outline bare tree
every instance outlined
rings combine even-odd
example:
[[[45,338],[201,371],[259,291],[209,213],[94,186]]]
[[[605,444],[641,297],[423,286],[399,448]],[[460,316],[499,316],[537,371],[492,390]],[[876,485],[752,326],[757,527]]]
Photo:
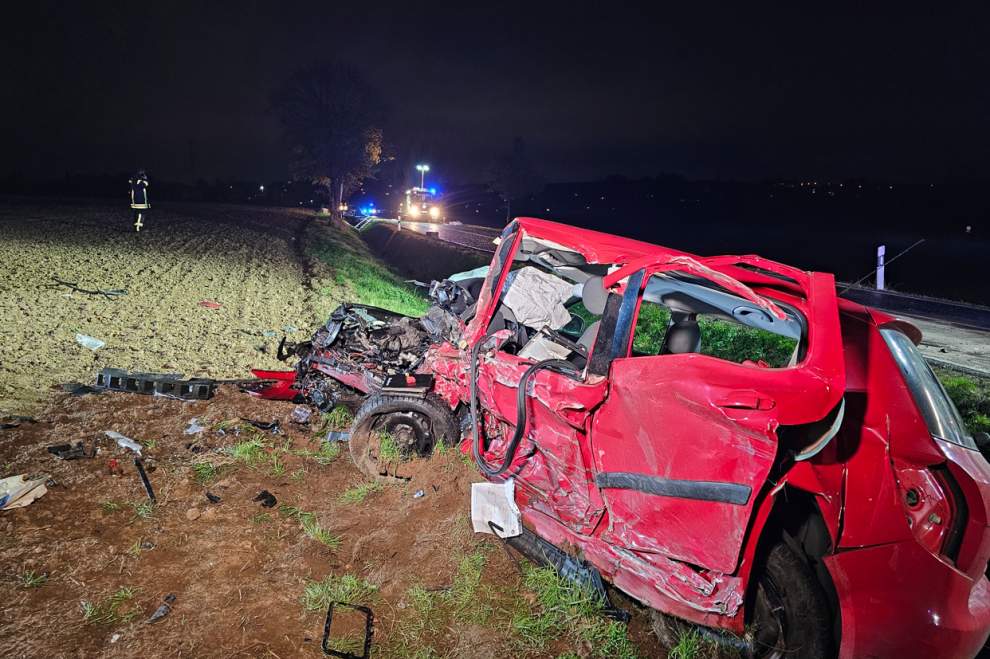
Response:
[[[543,175],[536,171],[525,148],[524,140],[520,137],[514,137],[512,146],[509,150],[496,153],[485,173],[485,178],[491,192],[496,192],[507,205],[507,225],[511,218],[511,200],[538,194],[544,189]]]
[[[387,104],[363,74],[355,67],[326,60],[317,60],[296,70],[270,97],[271,108],[283,129],[285,141],[290,145],[293,154],[292,173],[296,179],[307,180],[324,187],[329,200],[333,224],[342,223],[340,207],[345,196],[359,186],[362,180],[372,176],[382,156],[383,142],[382,125],[387,115]]]

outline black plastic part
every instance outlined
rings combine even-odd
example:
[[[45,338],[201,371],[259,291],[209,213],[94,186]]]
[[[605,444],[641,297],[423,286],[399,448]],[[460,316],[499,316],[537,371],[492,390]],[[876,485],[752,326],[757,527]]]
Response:
[[[373,627],[374,617],[373,612],[367,607],[339,602],[330,601],[325,621],[324,632],[321,647],[323,652],[327,655],[341,659],[368,659],[370,656],[370,648],[372,636],[374,631]],[[336,605],[349,608],[365,614],[366,618],[366,629],[362,655],[356,655],[351,653],[332,650],[327,647],[333,611]]]
[[[82,459],[80,458],[90,459],[95,456],[95,448],[89,451],[86,450],[81,442],[77,442],[74,448],[68,444],[47,447],[48,452],[58,459],[67,460]]]
[[[413,379],[412,383],[407,382],[407,374],[401,373],[387,377],[384,382],[381,391],[389,393],[396,393],[425,396],[426,393],[432,389],[434,381],[434,376],[429,374],[416,374],[409,376]]]
[[[748,503],[752,490],[750,486],[731,483],[677,480],[639,474],[616,472],[604,472],[596,474],[596,484],[599,488],[628,489],[659,496],[742,505]]]
[[[608,374],[611,362],[611,347],[617,324],[622,303],[622,296],[615,293],[610,293],[606,302],[605,310],[602,316],[596,339],[588,363],[588,373],[592,375],[599,375],[604,376]]]
[[[213,397],[217,382],[211,379],[197,378],[182,380],[183,374],[162,374],[134,372],[108,368],[100,371],[97,375],[95,388],[123,392],[151,395],[156,394],[184,400],[208,400]]]
[[[640,270],[629,276],[616,323],[611,350],[611,360],[627,356],[633,325],[636,310],[645,272],[644,270]]]
[[[509,538],[502,538],[496,533],[505,546],[511,547],[537,565],[553,568],[563,577],[575,583],[581,584],[590,590],[598,594],[604,607],[605,616],[626,625],[630,619],[630,612],[616,608],[604,587],[599,570],[586,560],[575,558],[526,528],[523,527],[521,535]],[[489,523],[492,529],[502,531],[496,525]]]
[[[141,479],[149,498],[153,501],[156,501],[156,498],[140,459],[134,457],[134,463],[139,473]]]
[[[261,502],[261,506],[264,508],[273,508],[277,503],[276,497],[266,490],[263,490],[253,501],[257,502]]]
[[[204,496],[211,502],[215,504],[221,502],[221,497],[215,495],[207,491]]]

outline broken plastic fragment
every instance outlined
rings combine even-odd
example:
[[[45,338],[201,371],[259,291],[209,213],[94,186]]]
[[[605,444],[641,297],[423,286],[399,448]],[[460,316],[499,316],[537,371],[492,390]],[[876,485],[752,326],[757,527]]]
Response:
[[[522,532],[521,513],[514,500],[514,479],[509,479],[505,484],[485,483],[472,483],[472,492],[471,515],[475,533],[493,533],[488,522],[492,522],[505,532],[500,536],[505,538],[518,536]]]
[[[217,303],[205,301],[199,303],[200,307],[201,306],[212,308],[221,308],[221,305]]]
[[[198,423],[198,418],[193,418],[188,422],[189,426],[184,432],[185,435],[192,435],[206,430],[206,426],[202,425]]]
[[[287,333],[291,333],[297,331],[297,327],[287,325],[283,327],[283,330]]]
[[[277,336],[277,332],[273,331],[263,331],[262,330],[261,335],[265,337],[273,337]]]
[[[5,510],[27,506],[35,500],[47,493],[43,478],[27,482],[25,474],[15,476],[0,479],[0,510]]]
[[[268,490],[264,490],[252,501],[259,502],[263,508],[270,508],[274,507],[277,503],[277,499]]]
[[[296,406],[291,414],[291,418],[301,423],[305,423],[312,412],[307,408],[302,406]]]
[[[141,455],[142,446],[132,439],[114,431],[108,430],[103,432],[104,434],[114,440],[122,447],[130,449],[136,452],[140,457]]]
[[[164,601],[156,611],[144,624],[149,625],[165,616],[170,612],[171,608],[169,605],[176,599],[173,593],[169,593]]]
[[[413,495],[413,498],[416,499],[423,497],[425,493],[424,490],[419,491]]]
[[[105,345],[104,342],[91,336],[81,334],[77,333],[75,337],[76,341],[88,349],[95,351]]]

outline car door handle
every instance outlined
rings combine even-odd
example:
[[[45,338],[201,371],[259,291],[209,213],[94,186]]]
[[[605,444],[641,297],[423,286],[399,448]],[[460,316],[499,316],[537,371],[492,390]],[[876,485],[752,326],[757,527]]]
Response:
[[[733,393],[717,401],[716,405],[723,408],[738,409],[749,409],[765,411],[772,410],[775,406],[775,401],[764,396],[754,393]]]

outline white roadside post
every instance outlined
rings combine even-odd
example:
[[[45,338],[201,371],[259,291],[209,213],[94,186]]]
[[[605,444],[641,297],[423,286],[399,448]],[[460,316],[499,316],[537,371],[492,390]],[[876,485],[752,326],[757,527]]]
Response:
[[[877,256],[877,262],[876,285],[877,290],[884,290],[885,282],[884,275],[885,265],[884,267],[885,247],[886,246],[882,245],[878,247]]]

